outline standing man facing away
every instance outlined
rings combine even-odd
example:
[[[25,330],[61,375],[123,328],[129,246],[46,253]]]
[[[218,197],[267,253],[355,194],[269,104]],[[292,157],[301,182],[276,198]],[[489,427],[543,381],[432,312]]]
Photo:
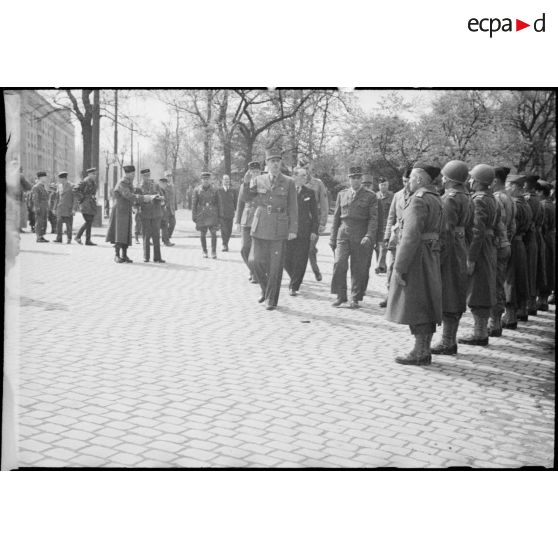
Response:
[[[261,288],[261,296],[258,302],[266,302],[266,310],[274,310],[277,306],[281,284],[284,261],[286,241],[296,239],[298,227],[298,212],[296,190],[293,179],[284,175],[280,172],[282,160],[282,151],[275,147],[266,150],[266,162],[268,173],[254,178],[244,200],[245,202],[253,200],[256,206],[251,230],[252,244],[249,260],[253,273]]]
[[[196,230],[200,231],[200,238],[202,249],[202,254],[204,258],[208,258],[206,237],[209,230],[211,237],[211,258],[217,259],[216,249],[217,245],[217,232],[219,228],[219,220],[220,208],[219,199],[216,189],[212,187],[210,182],[211,174],[208,170],[201,173],[201,185],[194,189],[192,200],[192,218],[196,226]]]
[[[60,182],[57,187],[55,202],[55,209],[57,221],[57,234],[55,242],[62,243],[62,237],[63,225],[66,225],[67,244],[71,244],[72,233],[73,216],[75,212],[75,202],[74,197],[73,184],[68,181],[68,172],[60,172],[58,175]]]
[[[322,276],[317,261],[317,243],[319,239],[319,235],[323,233],[326,229],[329,212],[329,203],[327,189],[322,180],[312,175],[311,170],[311,165],[307,166],[308,180],[306,187],[314,191],[317,203],[317,208],[319,215],[319,224],[318,235],[310,241],[309,259],[312,270],[317,281],[322,281]]]
[[[47,174],[44,170],[37,172],[37,181],[31,191],[33,210],[35,217],[35,224],[36,242],[40,243],[49,242],[49,241],[43,237],[46,232],[48,209],[48,193],[46,189],[47,179]]]
[[[469,172],[466,162],[454,160],[447,163],[441,171],[444,194],[441,198],[443,206],[444,220],[441,237],[444,248],[441,258],[442,298],[442,333],[441,340],[435,345],[431,347],[432,354],[457,355],[457,332],[462,314],[466,311],[467,291],[468,287],[466,230],[469,226],[472,216],[472,208],[466,184],[469,176]]]
[[[350,259],[351,277],[351,308],[359,308],[359,303],[364,295],[367,276],[366,266],[370,263],[370,254],[376,242],[378,210],[378,202],[375,194],[363,188],[361,183],[362,171],[360,166],[350,167],[348,174],[350,187],[338,193],[330,238],[330,245],[335,253],[331,290],[337,297],[331,306],[338,307],[347,301],[347,273]]]
[[[412,194],[404,210],[401,233],[396,254],[393,273],[388,294],[386,317],[389,321],[409,325],[411,333],[415,338],[414,348],[407,354],[395,358],[395,362],[406,365],[422,365],[431,363],[430,343],[437,324],[442,322],[442,285],[440,267],[440,235],[443,224],[443,209],[442,202],[432,183],[441,171],[438,167],[416,163],[410,175],[410,190]]]
[[[497,247],[502,239],[502,233],[500,211],[498,203],[489,189],[495,177],[494,168],[485,164],[478,164],[470,171],[470,183],[473,194],[471,198],[473,213],[471,236],[468,252],[467,263],[467,271],[469,279],[467,302],[474,319],[474,329],[472,333],[459,338],[460,343],[483,346],[488,345],[488,321],[491,308],[495,305],[496,299]]]
[[[135,167],[131,165],[123,167],[125,175],[116,186],[113,191],[114,202],[111,209],[109,224],[106,237],[106,241],[115,245],[115,263],[133,263],[131,259],[127,256],[127,250],[132,242],[132,204],[148,203],[154,200],[155,196],[151,195],[142,195],[135,193],[133,182],[135,174]]]
[[[251,161],[241,185],[238,202],[235,215],[235,222],[241,235],[241,247],[240,252],[242,258],[249,270],[249,281],[257,284],[257,280],[254,278],[252,269],[249,263],[249,256],[252,244],[251,229],[256,206],[254,201],[243,201],[247,199],[249,187],[252,181],[261,174],[261,167],[259,161]]]
[[[222,251],[227,252],[229,249],[228,245],[232,232],[234,216],[238,200],[238,191],[234,188],[231,187],[231,183],[229,175],[224,175],[222,179],[222,186],[217,191],[219,198],[220,215],[219,216],[221,231],[222,247]]]
[[[97,186],[96,182],[97,168],[88,168],[86,178],[74,187],[79,203],[79,208],[84,219],[84,223],[78,231],[75,238],[76,242],[82,245],[81,237],[85,231],[86,239],[85,244],[89,246],[97,245],[91,241],[91,228],[96,212],[97,205],[96,200],[96,196]]]
[[[306,169],[300,167],[295,169],[294,174],[294,179],[297,192],[298,220],[298,229],[296,239],[287,240],[284,266],[290,278],[289,293],[292,296],[296,296],[304,277],[307,265],[311,241],[316,239],[318,235],[319,219],[316,198],[313,191],[305,186],[308,178]]]

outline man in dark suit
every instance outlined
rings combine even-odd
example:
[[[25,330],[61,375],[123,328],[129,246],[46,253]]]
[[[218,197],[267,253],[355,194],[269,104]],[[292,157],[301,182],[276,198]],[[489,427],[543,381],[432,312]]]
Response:
[[[287,241],[284,267],[290,277],[289,294],[292,296],[296,296],[304,277],[308,261],[311,241],[316,241],[318,234],[319,220],[316,197],[313,190],[305,186],[308,179],[307,170],[299,167],[295,169],[294,178],[297,194],[298,218],[298,229],[296,238],[292,240]]]
[[[228,175],[224,175],[222,181],[222,187],[217,190],[220,202],[220,213],[219,217],[221,229],[222,247],[222,251],[226,252],[229,250],[228,245],[230,237],[232,233],[233,222],[238,199],[238,191],[231,187],[230,177]]]
[[[298,226],[298,213],[296,189],[293,179],[281,173],[282,154],[280,149],[274,148],[266,150],[266,162],[268,173],[254,178],[243,201],[254,201],[256,208],[252,224],[251,233],[253,241],[249,261],[255,277],[260,285],[261,295],[259,302],[267,301],[266,310],[274,310],[277,305],[280,289],[284,263],[285,241],[296,238]]]

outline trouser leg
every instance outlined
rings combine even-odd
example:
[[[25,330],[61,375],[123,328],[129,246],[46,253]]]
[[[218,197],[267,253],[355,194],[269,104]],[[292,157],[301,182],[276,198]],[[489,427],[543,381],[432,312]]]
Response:
[[[232,233],[232,219],[221,219],[221,235],[222,243],[223,247],[228,247],[229,240]]]
[[[249,257],[249,265],[251,268],[254,276],[261,288],[262,296],[266,296],[269,270],[270,244],[273,241],[259,239],[252,237],[252,245]]]
[[[351,296],[357,301],[361,301],[364,297],[369,279],[369,273],[372,249],[367,246],[362,246],[359,239],[353,239],[350,244],[351,292]]]
[[[37,239],[42,238],[46,232],[47,220],[47,211],[43,209],[39,209],[36,213],[36,217],[35,230]]]
[[[200,240],[202,248],[203,253],[207,255],[207,240],[206,242],[207,228],[203,226],[200,230]]]
[[[158,217],[150,220],[151,235],[153,243],[153,257],[154,261],[158,261],[162,259],[161,256],[160,237],[161,221]]]
[[[285,240],[279,240],[277,241],[271,241],[269,257],[269,271],[265,297],[269,305],[277,306],[280,290],[284,264]]]
[[[168,216],[168,239],[170,240],[172,237],[176,224],[176,218],[174,214],[172,214]]]
[[[309,260],[312,270],[315,276],[320,276],[320,271],[319,267],[317,263],[317,243],[319,239],[319,235],[315,239],[310,241],[308,260]]]
[[[211,248],[212,256],[216,256],[217,246],[217,234],[216,230],[212,228],[211,230],[210,228],[211,240]]]
[[[252,271],[249,264],[249,256],[252,243],[252,238],[250,234],[251,232],[251,227],[241,226],[241,247],[240,252],[242,258],[249,269],[251,273]]]
[[[150,259],[150,242],[152,234],[150,220],[147,218],[142,218],[141,223],[142,236],[143,244],[143,254],[144,260],[149,261]]]
[[[165,244],[169,242],[169,232],[168,221],[166,217],[162,219],[161,220],[161,236],[162,240]]]
[[[336,247],[333,270],[331,289],[331,294],[336,294],[338,298],[347,300],[347,276],[350,252],[349,240],[339,240]]]
[[[66,218],[61,217],[58,220],[56,227],[56,241],[61,243],[62,239],[63,226],[64,220]]]
[[[73,216],[69,215],[71,216],[65,218],[66,220],[66,233],[68,241],[70,241],[72,237],[73,227]]]
[[[385,269],[386,267],[386,261],[387,249],[382,242],[380,249],[380,255],[378,267]]]

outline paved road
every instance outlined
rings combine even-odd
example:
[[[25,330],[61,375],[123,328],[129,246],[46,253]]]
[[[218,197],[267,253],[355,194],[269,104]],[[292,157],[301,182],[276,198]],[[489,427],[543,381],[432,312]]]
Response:
[[[318,284],[309,271],[299,297],[288,297],[285,282],[277,311],[269,312],[257,303],[258,287],[249,283],[239,252],[239,238],[231,239],[231,253],[219,253],[218,260],[204,260],[186,210],[180,210],[174,248],[162,248],[167,265],[143,264],[139,245],[130,250],[134,265],[114,264],[112,247],[104,242],[104,229],[93,229],[97,247],[35,243],[33,235],[23,234],[18,264],[21,297],[6,300],[15,317],[11,325],[21,336],[14,346],[19,360],[19,465],[43,467],[441,467],[457,466],[488,467],[553,466],[555,373],[554,355],[555,307],[483,348],[461,346],[459,357],[439,356],[431,367],[398,366],[393,356],[412,343],[406,327],[386,322],[378,305],[386,276],[374,276],[363,309],[331,308],[329,290],[333,260],[325,237],[319,244],[324,281]],[[468,314],[463,323],[472,324]]]

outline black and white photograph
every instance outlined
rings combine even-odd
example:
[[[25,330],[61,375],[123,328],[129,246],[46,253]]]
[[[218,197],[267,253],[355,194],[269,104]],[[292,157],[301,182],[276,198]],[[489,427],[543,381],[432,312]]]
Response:
[[[4,88],[6,207],[4,378],[2,417],[2,469],[450,469],[554,468],[555,449],[555,385],[556,89],[547,88],[114,88]]]

